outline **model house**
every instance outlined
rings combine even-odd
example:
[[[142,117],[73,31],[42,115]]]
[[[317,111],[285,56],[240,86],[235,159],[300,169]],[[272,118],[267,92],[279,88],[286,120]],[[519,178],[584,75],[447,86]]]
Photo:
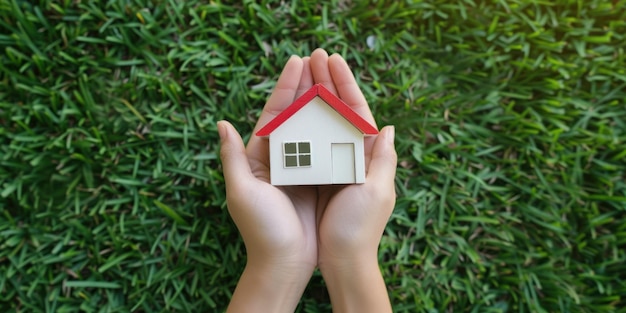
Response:
[[[272,185],[309,185],[365,183],[364,136],[378,134],[377,129],[354,111],[344,102],[320,84],[316,84],[256,133],[257,136],[269,137],[270,168],[271,180]]]

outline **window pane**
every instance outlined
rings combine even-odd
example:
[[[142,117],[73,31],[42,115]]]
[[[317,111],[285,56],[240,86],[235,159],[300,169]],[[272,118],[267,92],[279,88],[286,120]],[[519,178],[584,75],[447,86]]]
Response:
[[[298,165],[303,166],[311,166],[311,158],[310,154],[305,154],[307,155],[299,155],[299,160],[300,164]]]
[[[310,143],[308,142],[301,142],[299,143],[298,144],[298,152],[301,153],[310,153]]]
[[[297,167],[297,156],[285,156],[285,167]]]
[[[296,143],[284,143],[284,153],[289,154],[293,154],[297,153],[296,147]]]

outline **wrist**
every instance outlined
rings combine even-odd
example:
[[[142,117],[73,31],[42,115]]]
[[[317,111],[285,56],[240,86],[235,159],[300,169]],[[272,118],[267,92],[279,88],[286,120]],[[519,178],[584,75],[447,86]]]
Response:
[[[385,284],[376,258],[368,257],[360,259],[350,258],[326,260],[326,262],[320,264],[320,270],[327,285],[333,308],[333,312],[357,312],[361,313],[374,312],[378,313],[387,312],[391,312],[391,306]]]
[[[307,284],[315,268],[315,265],[301,260],[281,260],[248,258],[246,265],[245,271],[266,277],[270,281],[279,284],[285,284],[300,283]]]
[[[266,262],[257,262],[248,260],[246,267],[240,279],[236,289],[233,295],[227,312],[294,312],[302,294],[314,270],[288,263]]]
[[[326,271],[356,271],[357,269],[377,267],[378,265],[378,249],[377,245],[372,247],[363,247],[355,251],[350,251],[346,249],[340,252],[336,251],[336,249],[331,250],[324,247],[320,247],[318,262],[318,266],[322,272]]]
[[[260,251],[247,249],[247,256],[246,269],[257,271],[261,271],[281,276],[278,278],[300,277],[304,273],[312,273],[317,265],[316,262],[316,254],[298,252],[296,253],[281,253],[273,251],[261,250]]]
[[[370,277],[370,275],[374,273],[380,276],[380,271],[378,261],[376,257],[368,257],[364,256],[362,257],[336,258],[328,258],[320,259],[319,266],[320,271],[324,277],[329,276],[329,280],[336,280],[342,282],[350,282],[350,280],[355,280],[361,277]]]

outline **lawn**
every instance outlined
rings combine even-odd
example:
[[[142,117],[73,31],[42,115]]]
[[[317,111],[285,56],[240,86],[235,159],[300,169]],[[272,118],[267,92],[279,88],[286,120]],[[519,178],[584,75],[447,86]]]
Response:
[[[0,312],[223,312],[245,263],[244,245],[225,208],[224,184],[219,157],[216,122],[227,118],[247,138],[289,55],[307,55],[318,46],[343,55],[352,67],[379,125],[396,124],[396,146],[399,156],[396,184],[398,200],[379,249],[380,262],[395,312],[626,312],[626,0],[524,0],[326,1],[112,0],[104,1],[0,0]],[[304,295],[297,312],[330,312],[330,304],[320,273],[316,273]]]

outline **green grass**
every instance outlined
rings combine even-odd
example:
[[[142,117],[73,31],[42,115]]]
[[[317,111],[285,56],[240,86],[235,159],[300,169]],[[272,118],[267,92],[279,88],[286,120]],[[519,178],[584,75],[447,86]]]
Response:
[[[228,118],[247,138],[283,64],[291,54],[306,55],[318,46],[341,54],[349,61],[380,125],[396,124],[399,161],[397,178],[398,202],[380,247],[381,265],[396,312],[626,312],[626,0],[493,1],[318,1],[312,2],[240,1],[30,1],[0,0],[0,312],[223,312],[245,263],[244,247],[226,209],[215,122]],[[330,310],[322,279],[316,273],[297,311],[326,312]]]

